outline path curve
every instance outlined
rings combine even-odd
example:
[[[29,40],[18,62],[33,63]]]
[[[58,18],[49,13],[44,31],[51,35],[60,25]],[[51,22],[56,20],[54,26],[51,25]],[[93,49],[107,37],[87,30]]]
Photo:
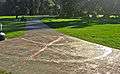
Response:
[[[120,74],[119,63],[120,65],[120,58],[119,60],[120,55],[120,51],[117,49],[115,49],[104,46],[97,44],[91,43],[83,40],[68,36],[64,35],[61,33],[55,31],[50,28],[49,27],[38,20],[31,20],[33,21],[28,21],[29,26],[24,27],[29,30],[23,37],[15,39],[8,40],[1,42],[0,43],[0,67],[1,67],[10,71],[14,74]]]

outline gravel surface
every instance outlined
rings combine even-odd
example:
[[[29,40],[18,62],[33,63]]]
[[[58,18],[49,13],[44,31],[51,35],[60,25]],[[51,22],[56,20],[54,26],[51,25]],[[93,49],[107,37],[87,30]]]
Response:
[[[96,44],[92,43],[82,40],[72,37],[64,35],[61,33],[59,33],[51,29],[46,25],[42,23],[37,20],[33,21],[29,21],[28,24],[39,24],[35,26],[29,26],[25,28],[28,29],[28,30],[24,36],[20,38],[17,38],[8,40],[1,42],[0,43],[0,67],[9,71],[13,73],[11,74],[120,74],[120,64],[119,60],[120,55],[120,51],[116,49],[111,48]]]

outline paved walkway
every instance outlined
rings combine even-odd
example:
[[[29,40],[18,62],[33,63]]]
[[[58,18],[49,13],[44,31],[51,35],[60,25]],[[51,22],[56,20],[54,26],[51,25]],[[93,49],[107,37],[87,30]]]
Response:
[[[61,33],[59,33],[51,29],[46,25],[36,20],[32,21],[27,22],[31,25],[24,27],[29,30],[23,37],[19,38],[12,39],[4,41],[5,42],[0,42],[0,68],[2,68],[11,72],[13,73],[11,74],[120,74],[120,64],[119,60],[120,55],[120,51],[116,49],[114,49],[100,45],[92,43],[82,40],[72,37],[64,35]],[[32,25],[35,24],[39,24],[35,26]]]

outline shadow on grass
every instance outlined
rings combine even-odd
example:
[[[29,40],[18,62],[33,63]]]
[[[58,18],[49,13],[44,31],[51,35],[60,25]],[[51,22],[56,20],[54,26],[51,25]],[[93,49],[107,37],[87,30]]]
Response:
[[[19,31],[25,31],[37,29],[40,29],[40,26],[39,28],[40,24],[36,23],[38,24],[32,24],[24,22],[9,22],[11,21],[7,22],[3,21],[5,22],[0,22],[1,23],[3,24],[3,32],[7,33]]]
[[[0,22],[1,23],[3,24],[3,32],[7,33],[11,32],[20,31],[25,31],[25,29],[23,28],[26,24],[27,23],[19,22],[7,22],[3,21],[5,22]]]
[[[120,24],[120,19],[118,18],[111,18],[107,19],[103,18],[95,18],[97,19],[89,18],[81,18],[83,19],[77,18],[77,20],[68,20],[72,18],[64,18],[65,19],[69,19],[66,21],[62,20],[61,22],[61,20],[57,21],[53,21],[51,20],[61,19],[63,18],[46,18],[48,21],[49,22],[43,22],[46,24],[50,27],[53,28],[62,28],[66,27],[75,28],[82,28],[94,25],[98,25],[113,24]],[[13,19],[8,18],[10,19],[3,19],[3,21],[0,21],[0,23],[2,23],[4,27],[3,31],[6,33],[11,32],[20,31],[24,31],[29,30],[24,27],[28,26],[31,26],[32,27],[32,25],[31,25],[29,24],[25,25],[27,24],[24,22],[14,22],[15,19],[11,18]],[[36,26],[36,27],[35,29],[40,29],[38,28],[37,27],[36,25],[35,23],[33,26],[35,26]],[[40,18],[33,18],[36,19],[42,19]],[[5,20],[9,20],[10,21],[5,21]],[[30,29],[32,30],[34,29]]]
[[[24,22],[37,19],[42,19],[44,17],[29,17],[26,16],[22,17],[17,18],[19,19],[13,18],[0,18],[0,22],[3,21],[11,21],[15,22],[19,21],[20,22]]]
[[[90,26],[87,21],[81,21],[83,20],[77,21],[79,20],[75,21],[77,20],[73,21],[66,21],[56,22],[58,21],[54,22],[52,21],[47,22],[43,22],[49,26],[49,27],[54,28],[61,28],[66,27],[77,28],[81,28],[85,27]]]
[[[98,19],[97,19],[96,23],[101,24],[120,24],[120,18],[110,18],[108,19],[102,18]]]
[[[0,21],[13,21],[17,19],[14,18],[4,18],[0,19]]]
[[[70,27],[70,28],[84,28],[84,27],[92,26],[92,25],[120,24],[120,18],[109,18],[109,19],[106,19],[106,18],[95,18],[95,19],[92,19],[92,18],[83,18],[81,19],[79,18],[80,20],[78,21],[78,20],[73,20],[73,21],[51,21],[55,19],[59,19],[59,18],[47,18],[48,22],[43,22],[48,25],[49,27],[51,27],[51,28],[64,28],[64,27]],[[61,18],[60,19],[61,19]]]

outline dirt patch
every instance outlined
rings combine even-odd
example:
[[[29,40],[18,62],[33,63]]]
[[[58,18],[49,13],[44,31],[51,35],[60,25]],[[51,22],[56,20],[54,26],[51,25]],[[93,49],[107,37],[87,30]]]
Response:
[[[120,61],[119,56],[120,51],[111,48],[96,44],[85,41],[72,37],[64,35],[53,30],[48,27],[44,24],[40,22],[37,21],[37,25],[38,23],[41,28],[36,30],[29,30],[26,34],[26,35],[20,38],[16,39],[7,40],[3,42],[0,42],[0,66],[10,71],[14,74],[120,74],[119,64],[120,64],[119,59]],[[32,57],[34,56],[35,58]]]

